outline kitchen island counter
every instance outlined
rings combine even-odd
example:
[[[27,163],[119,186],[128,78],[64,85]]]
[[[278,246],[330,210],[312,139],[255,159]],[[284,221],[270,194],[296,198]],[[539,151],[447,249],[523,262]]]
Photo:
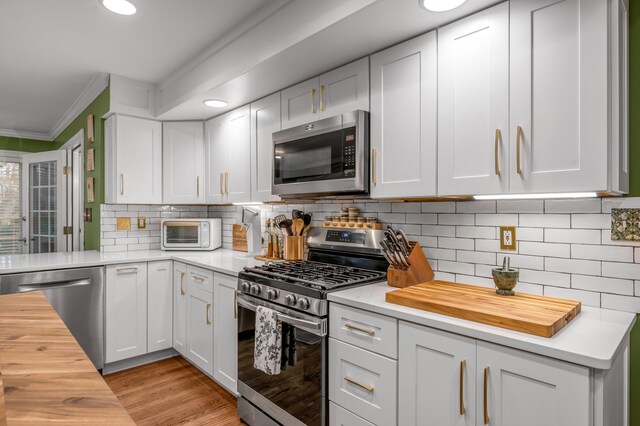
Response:
[[[73,424],[92,424],[131,425],[135,424],[42,293],[32,292],[0,296],[0,367],[4,393],[4,411],[8,425]]]

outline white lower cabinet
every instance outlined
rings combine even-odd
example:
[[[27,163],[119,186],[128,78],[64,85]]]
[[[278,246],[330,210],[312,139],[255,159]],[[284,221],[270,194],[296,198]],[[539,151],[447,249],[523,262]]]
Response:
[[[132,263],[134,264],[106,266],[106,286],[105,297],[106,301],[105,362],[109,363],[145,354],[147,353],[147,263]]]
[[[212,294],[199,288],[194,287],[190,281],[187,314],[187,359],[200,368],[209,375],[213,375],[213,299]]]
[[[217,273],[214,276],[214,332],[213,336],[214,340],[214,378],[221,384],[235,394],[237,386],[237,334],[238,330],[237,323],[236,291],[237,283],[237,278]]]
[[[187,267],[184,263],[174,262],[173,271],[173,348],[177,350],[181,355],[186,356],[187,326],[187,307],[188,303],[187,286]]]
[[[373,426],[373,424],[359,417],[345,409],[334,403],[330,401],[329,412],[329,421],[330,425],[341,426]]]
[[[173,292],[173,286],[172,261],[152,262],[148,264],[147,299],[147,349],[148,353],[172,347],[172,342]]]

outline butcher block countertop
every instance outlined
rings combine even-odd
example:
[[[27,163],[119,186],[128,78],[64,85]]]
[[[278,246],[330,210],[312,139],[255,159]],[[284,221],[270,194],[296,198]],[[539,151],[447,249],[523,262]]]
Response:
[[[533,335],[490,325],[387,302],[386,294],[398,289],[389,286],[384,282],[329,293],[328,298],[330,302],[361,309],[406,321],[481,340],[597,369],[609,370],[616,356],[628,346],[629,334],[636,320],[636,315],[631,313],[583,306],[581,312],[556,334],[550,338]]]
[[[4,407],[0,407],[0,426],[3,412],[8,426],[58,424],[71,425],[90,424],[131,425],[135,424],[42,293],[32,292],[0,296],[0,375],[3,391]]]

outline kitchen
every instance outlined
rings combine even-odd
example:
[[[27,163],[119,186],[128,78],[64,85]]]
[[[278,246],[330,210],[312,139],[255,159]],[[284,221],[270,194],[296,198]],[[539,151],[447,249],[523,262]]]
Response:
[[[0,424],[95,423],[121,424],[448,425],[634,425],[640,422],[636,316],[640,311],[639,185],[635,166],[634,82],[637,13],[626,0],[360,0],[309,2],[302,0],[216,1],[30,0],[3,3],[1,40],[9,58],[0,81],[0,385]]]

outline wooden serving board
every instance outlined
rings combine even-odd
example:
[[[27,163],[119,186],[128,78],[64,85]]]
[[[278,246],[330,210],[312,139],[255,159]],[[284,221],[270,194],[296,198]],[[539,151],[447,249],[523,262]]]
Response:
[[[246,227],[240,224],[232,224],[232,250],[237,251],[248,252],[247,231]]]
[[[495,289],[435,280],[386,293],[387,302],[468,320],[544,337],[551,337],[569,323],[581,311],[581,302],[523,293],[517,293],[513,296],[503,296],[496,294]]]

